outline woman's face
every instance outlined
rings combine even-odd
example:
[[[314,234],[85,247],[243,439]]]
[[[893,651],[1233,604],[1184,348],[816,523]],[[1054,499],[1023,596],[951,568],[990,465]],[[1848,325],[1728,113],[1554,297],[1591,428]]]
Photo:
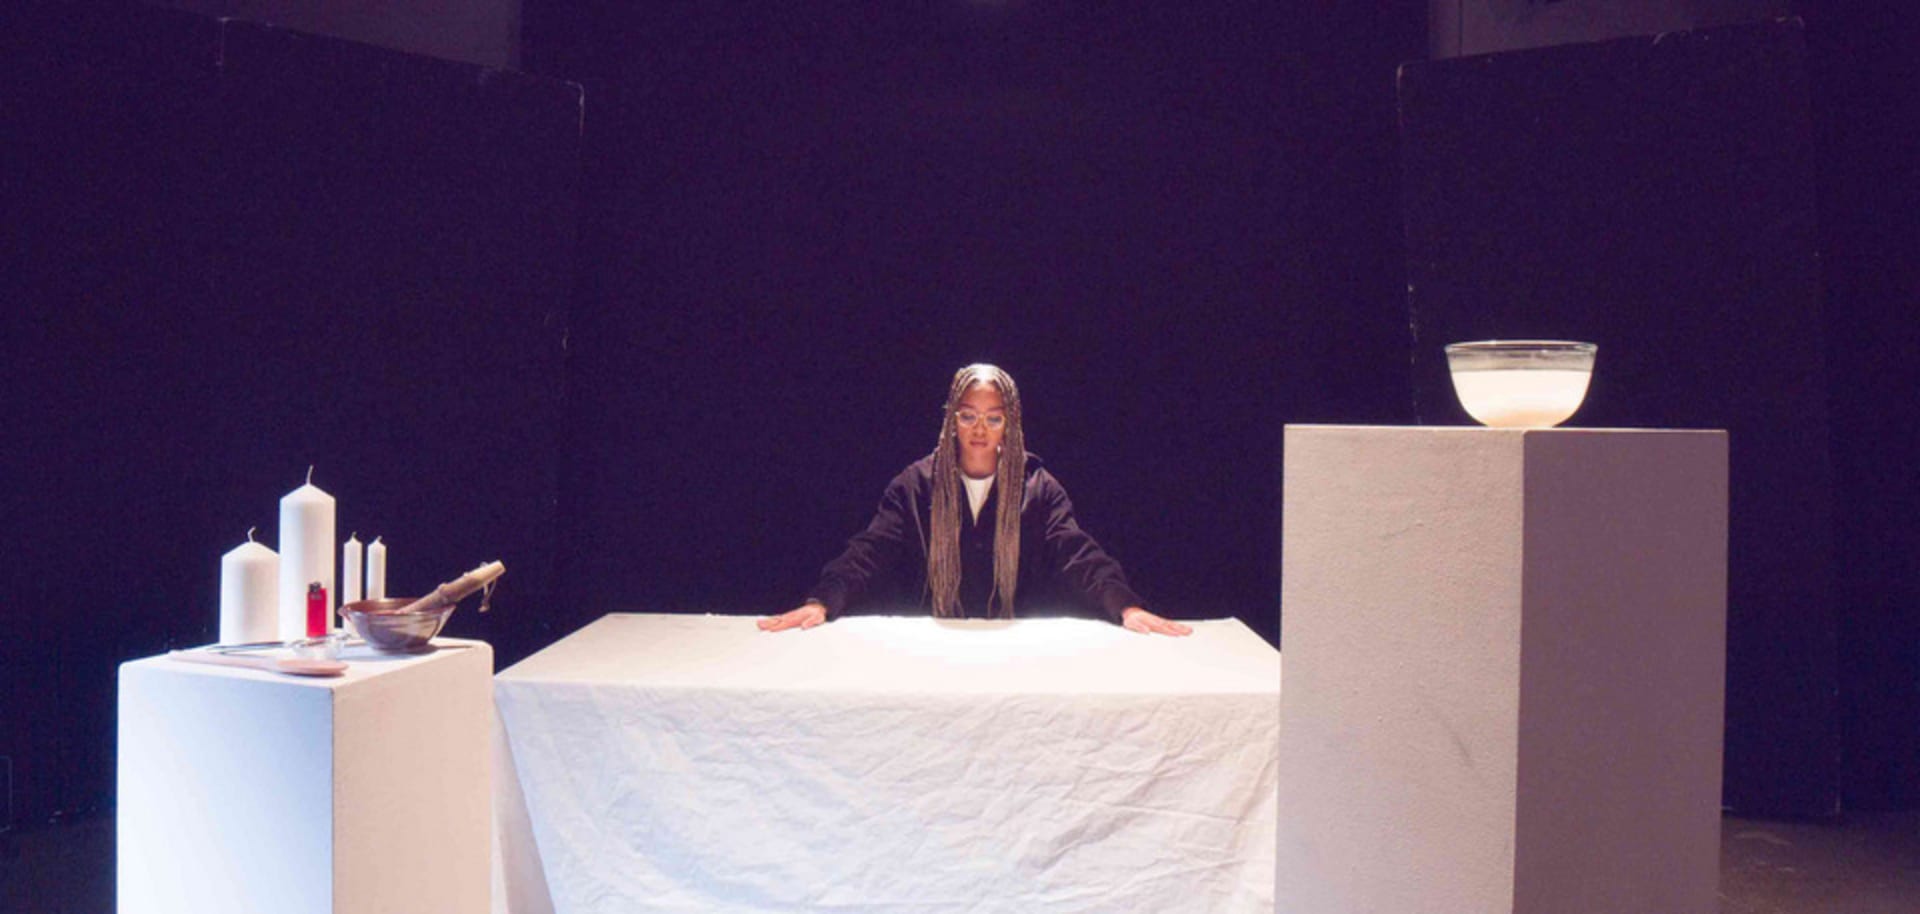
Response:
[[[1001,394],[989,384],[975,383],[962,397],[955,411],[957,439],[961,468],[966,473],[977,478],[993,474],[1005,433],[1006,412]]]

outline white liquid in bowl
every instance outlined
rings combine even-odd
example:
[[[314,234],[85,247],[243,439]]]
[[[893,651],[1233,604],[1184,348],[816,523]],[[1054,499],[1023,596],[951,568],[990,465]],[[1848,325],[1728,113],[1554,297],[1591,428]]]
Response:
[[[1489,427],[1514,428],[1538,428],[1555,426],[1571,417],[1582,403],[1591,375],[1589,371],[1554,369],[1494,369],[1452,372],[1453,385],[1464,408],[1475,420]]]

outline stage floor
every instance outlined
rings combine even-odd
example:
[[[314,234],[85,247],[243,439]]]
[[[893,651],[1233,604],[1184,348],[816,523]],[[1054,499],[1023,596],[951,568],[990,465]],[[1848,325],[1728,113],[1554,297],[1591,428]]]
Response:
[[[1908,914],[1920,907],[1920,810],[1894,813],[1854,814],[1838,824],[1790,823],[1730,817],[1722,821],[1721,914]],[[100,914],[114,910],[114,815],[107,809],[63,823],[0,832],[0,911],[46,914]]]

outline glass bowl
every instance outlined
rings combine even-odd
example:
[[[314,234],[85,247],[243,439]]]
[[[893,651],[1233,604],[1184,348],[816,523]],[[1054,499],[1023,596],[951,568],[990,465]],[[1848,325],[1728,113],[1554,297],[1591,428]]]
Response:
[[[1454,390],[1465,411],[1482,425],[1499,428],[1550,428],[1568,420],[1581,406],[1590,381],[1597,347],[1594,343],[1539,340],[1458,342],[1445,347]]]
[[[375,650],[392,653],[422,652],[430,648],[430,642],[441,630],[457,604],[451,604],[424,611],[402,612],[405,607],[415,602],[418,598],[386,598],[353,602],[342,605],[340,611],[354,631]]]
[[[347,638],[345,633],[337,632],[329,635],[295,640],[286,643],[296,659],[336,661]]]

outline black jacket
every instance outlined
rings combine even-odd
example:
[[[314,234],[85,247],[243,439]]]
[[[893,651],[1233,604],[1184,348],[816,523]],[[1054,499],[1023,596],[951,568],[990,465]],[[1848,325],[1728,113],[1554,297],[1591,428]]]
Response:
[[[1121,568],[1076,521],[1067,492],[1035,455],[1028,453],[1021,519],[1021,550],[1015,614],[1022,616],[1060,613],[1102,616],[1118,622],[1125,607],[1145,605],[1129,585]],[[852,608],[886,611],[890,606],[913,605],[930,611],[932,601],[926,582],[934,460],[931,454],[902,470],[887,487],[868,527],[850,539],[841,555],[826,565],[809,598],[824,604],[831,619]],[[993,562],[999,487],[997,479],[975,522],[971,520],[964,491],[958,495],[962,509],[960,602],[966,617],[985,617],[993,585]]]

